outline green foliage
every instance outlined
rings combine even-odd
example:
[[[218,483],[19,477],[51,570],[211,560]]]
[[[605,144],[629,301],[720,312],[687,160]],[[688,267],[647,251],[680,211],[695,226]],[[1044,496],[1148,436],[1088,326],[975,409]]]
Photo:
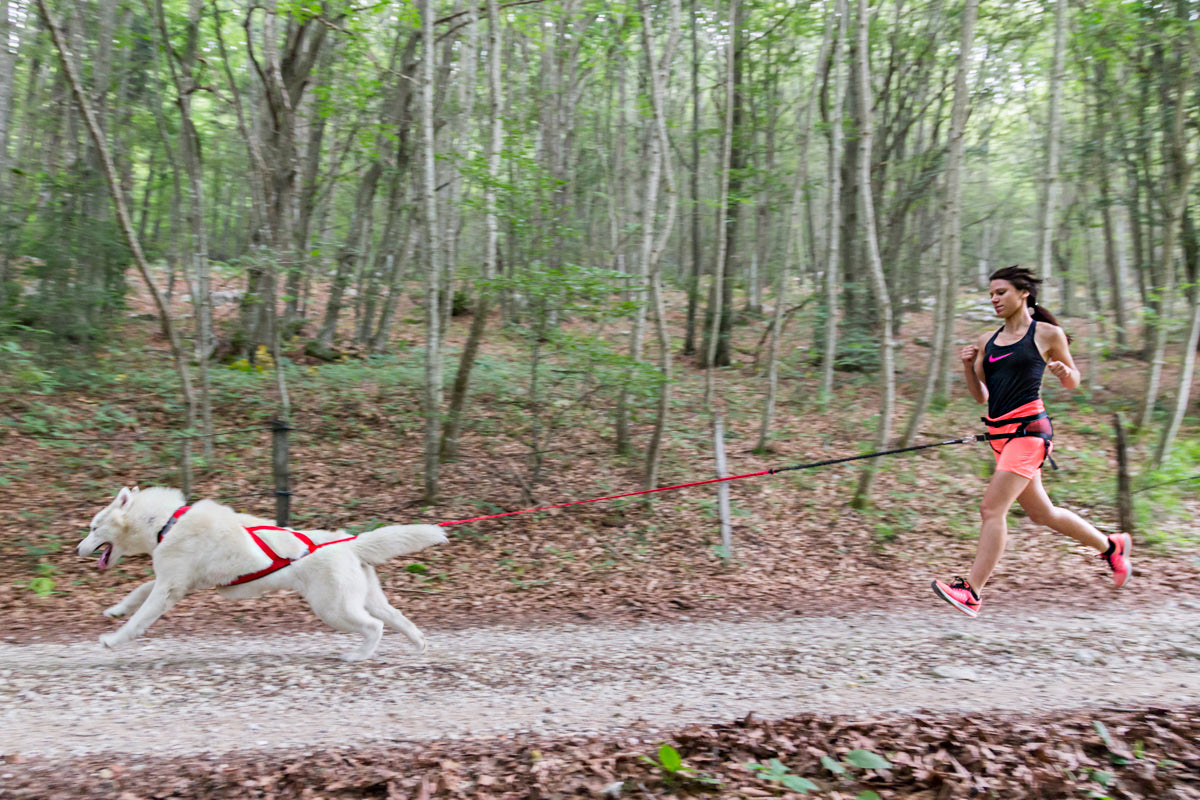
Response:
[[[31,579],[28,584],[29,590],[39,597],[45,597],[54,593],[57,584],[53,577],[58,572],[57,567],[48,563],[43,562],[38,565],[37,576]]]
[[[821,757],[820,762],[827,770],[836,775],[844,775],[846,772],[846,768],[838,761],[832,757],[827,755]]]
[[[39,360],[34,353],[27,351],[16,341],[0,341],[0,393],[11,393],[19,395],[52,395],[61,385],[52,371],[39,364]]]
[[[647,756],[641,756],[641,760],[654,766],[661,770],[667,780],[687,780],[710,786],[719,786],[723,783],[718,779],[704,772],[685,766],[681,755],[674,747],[665,743],[659,748],[657,760]]]
[[[892,765],[888,760],[871,751],[862,749],[855,749],[846,754],[843,760],[846,764],[865,770],[873,770],[890,769]]]
[[[1179,437],[1163,465],[1158,470],[1148,470],[1136,477],[1133,494],[1135,521],[1144,539],[1151,543],[1189,542],[1180,531],[1179,523],[1190,518],[1189,502],[1194,500],[1200,481],[1200,438]]]
[[[0,309],[5,321],[42,329],[53,339],[83,345],[101,337],[120,318],[126,291],[125,271],[131,257],[122,235],[110,213],[102,183],[94,175],[65,173],[39,175],[45,189],[44,200],[22,229],[18,251],[37,255],[23,259],[15,281],[20,288],[10,309]]]
[[[761,779],[779,783],[788,790],[802,794],[818,790],[818,786],[807,779],[791,773],[789,768],[777,759],[771,758],[766,765],[755,762],[747,762],[745,766],[758,772]]]

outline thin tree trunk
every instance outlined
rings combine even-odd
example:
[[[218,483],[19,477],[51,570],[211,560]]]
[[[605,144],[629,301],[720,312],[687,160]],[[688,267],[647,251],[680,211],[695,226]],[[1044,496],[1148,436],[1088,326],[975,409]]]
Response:
[[[774,417],[778,390],[779,354],[781,348],[788,284],[795,264],[800,260],[805,249],[800,243],[811,237],[812,229],[807,229],[808,237],[802,236],[806,194],[808,190],[808,164],[811,140],[815,131],[815,115],[816,101],[821,88],[822,72],[829,58],[832,45],[836,8],[831,4],[827,17],[817,62],[816,78],[803,107],[797,105],[796,124],[799,141],[799,167],[795,176],[785,242],[783,263],[778,273],[775,290],[775,305],[771,325],[772,337],[768,355],[767,390],[762,413],[759,437],[754,450],[765,454]]]
[[[154,301],[180,377],[180,387],[186,410],[186,429],[194,428],[196,418],[196,402],[186,355],[167,302],[152,279],[149,264],[142,250],[128,210],[115,166],[89,98],[83,87],[58,25],[51,13],[46,0],[37,0],[38,9],[44,23],[50,34],[65,75],[100,159],[118,221],[139,271]],[[181,488],[186,495],[191,489],[190,454],[189,440],[184,438]]]
[[[843,155],[843,121],[848,69],[848,0],[834,0],[838,23],[837,56],[832,60],[835,76],[834,105],[830,126],[830,148],[828,166],[828,180],[830,187],[826,228],[828,232],[825,259],[825,306],[824,345],[820,401],[823,408],[827,408],[832,397],[834,368],[836,360],[838,325],[838,278],[841,248],[840,242],[841,220],[841,163]]]
[[[1193,60],[1185,49],[1178,69],[1173,69],[1163,61],[1161,71],[1164,126],[1163,145],[1167,189],[1162,199],[1163,221],[1163,241],[1159,264],[1159,308],[1153,329],[1152,347],[1144,399],[1134,428],[1141,432],[1151,421],[1159,393],[1169,325],[1166,319],[1174,299],[1176,251],[1184,209],[1188,199],[1192,166],[1187,150],[1186,127],[1188,99]],[[1176,98],[1170,98],[1170,81],[1173,77],[1178,91]]]
[[[1112,194],[1109,175],[1110,155],[1108,151],[1109,108],[1111,97],[1108,91],[1107,64],[1103,59],[1097,59],[1094,65],[1096,89],[1097,139],[1097,174],[1104,242],[1104,259],[1107,272],[1118,348],[1125,350],[1129,346],[1123,286],[1116,244],[1116,234],[1112,209]]]
[[[1046,152],[1046,171],[1044,176],[1042,210],[1039,220],[1038,239],[1037,243],[1039,268],[1047,289],[1052,290],[1050,279],[1053,273],[1052,264],[1052,237],[1055,230],[1059,198],[1059,156],[1062,127],[1062,103],[1066,41],[1066,17],[1068,0],[1056,0],[1055,27],[1053,62],[1050,80],[1050,100]]]
[[[176,51],[169,37],[162,0],[157,0],[153,8],[147,7],[154,17],[176,91],[176,103],[180,117],[179,151],[188,177],[188,217],[191,245],[187,261],[192,278],[189,282],[195,310],[196,339],[194,350],[199,370],[201,423],[205,459],[211,459],[213,452],[213,421],[208,363],[215,346],[213,331],[211,276],[204,216],[206,208],[199,136],[194,124],[191,109],[191,99],[196,87],[192,74],[199,48],[199,29],[202,13],[202,0],[190,0],[185,45],[182,52]]]
[[[645,473],[645,489],[657,488],[659,467],[670,405],[672,370],[671,346],[661,283],[661,257],[666,248],[675,219],[678,193],[670,160],[670,150],[665,103],[665,85],[681,33],[681,0],[670,0],[667,41],[659,61],[655,64],[650,11],[646,0],[639,0],[639,9],[642,20],[642,34],[653,113],[653,131],[650,141],[651,174],[647,177],[643,223],[641,257],[648,275],[651,302],[655,310],[656,330],[659,348],[661,381],[654,429],[647,449]],[[655,238],[655,224],[660,178],[665,177],[667,201],[662,232]]]
[[[1193,302],[1188,336],[1183,351],[1183,362],[1177,385],[1176,400],[1171,418],[1163,431],[1154,454],[1152,465],[1155,469],[1160,468],[1168,457],[1186,414],[1191,395],[1191,388],[1195,371],[1197,355],[1197,348],[1200,343],[1200,292],[1196,292]]]
[[[14,71],[17,54],[9,45],[11,37],[10,8],[8,0],[0,0],[0,212],[6,212],[7,188],[9,181],[9,125],[14,87]],[[0,278],[3,278],[3,266],[0,266]],[[4,284],[0,280],[0,293]],[[8,255],[0,251],[0,255]]]
[[[890,440],[895,404],[895,381],[892,344],[893,312],[879,251],[871,179],[873,124],[871,113],[872,96],[870,78],[868,29],[870,20],[868,0],[858,0],[858,92],[859,154],[858,191],[871,279],[874,292],[879,342],[882,398],[875,446],[879,450],[886,448]],[[872,488],[879,461],[869,459],[863,469],[852,505],[859,509],[870,505]]]
[[[736,100],[735,66],[736,56],[736,30],[738,26],[738,0],[729,0],[729,28],[725,82],[726,113],[722,147],[722,164],[720,172],[720,194],[717,233],[718,237],[713,279],[710,294],[710,317],[704,359],[701,365],[706,368],[705,405],[711,403],[713,396],[713,370],[716,362],[723,312],[723,289],[726,282],[725,272],[727,264],[728,240],[729,227],[725,216],[728,211],[730,191],[731,156],[733,147],[734,115]]]
[[[967,83],[979,0],[965,0],[961,25],[958,60],[955,79],[950,128],[948,133],[949,147],[946,163],[946,180],[942,218],[944,234],[938,271],[938,305],[935,309],[933,334],[928,361],[928,373],[917,402],[909,419],[901,445],[907,447],[912,445],[933,395],[946,360],[945,355],[952,339],[952,315],[946,313],[946,304],[953,308],[957,278],[960,273],[962,222],[962,167],[964,155],[964,141],[969,99]]]
[[[690,21],[689,25],[691,41],[691,108],[692,112],[691,147],[692,159],[690,177],[691,221],[691,245],[692,261],[688,287],[688,301],[683,355],[693,355],[696,351],[696,319],[702,263],[700,176],[700,96],[699,75],[700,63],[697,30],[700,26],[696,16],[698,0],[692,0]]]
[[[629,355],[632,362],[640,363],[642,359],[647,315],[649,272],[646,260],[646,236],[652,241],[654,234],[653,222],[657,207],[657,195],[661,178],[661,157],[657,150],[657,136],[651,135],[646,143],[647,152],[642,163],[646,176],[642,188],[641,247],[632,271],[624,261],[625,239],[623,223],[626,211],[632,215],[632,204],[625,205],[618,213],[618,237],[617,269],[631,274],[627,284],[633,286],[634,313],[630,333]],[[618,395],[615,408],[615,449],[618,454],[627,455],[631,449],[629,422],[629,406],[630,392],[628,386],[632,373],[627,371]],[[634,181],[627,181],[622,173],[625,132],[625,69],[622,61],[619,80],[621,90],[619,94],[620,110],[619,130],[614,176],[620,186],[627,186]],[[654,70],[652,53],[649,62],[649,69]],[[643,20],[643,28],[650,22]]]
[[[485,235],[483,275],[484,285],[479,289],[468,338],[462,353],[448,410],[441,446],[442,459],[455,459],[462,427],[462,414],[469,388],[471,375],[483,337],[491,307],[492,291],[491,282],[496,278],[499,253],[498,205],[496,188],[501,178],[501,161],[504,129],[500,103],[503,96],[501,76],[501,33],[497,0],[486,0],[486,11],[488,19],[488,121],[489,139],[487,149],[488,180],[484,189]]]
[[[434,112],[435,44],[434,27],[435,13],[433,0],[418,0],[421,22],[420,111],[422,135],[422,206],[425,230],[425,246],[423,250],[425,265],[425,289],[426,339],[422,412],[425,418],[424,439],[424,503],[435,504],[438,497],[442,392],[440,299],[443,244],[438,223],[438,209],[436,193],[436,145]]]

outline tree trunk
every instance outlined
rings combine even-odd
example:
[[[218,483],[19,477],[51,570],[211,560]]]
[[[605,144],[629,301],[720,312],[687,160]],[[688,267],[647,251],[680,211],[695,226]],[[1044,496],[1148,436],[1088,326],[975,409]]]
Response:
[[[804,214],[808,189],[808,164],[811,140],[815,131],[815,111],[817,98],[821,88],[822,73],[829,59],[833,36],[836,9],[832,4],[827,17],[817,62],[816,78],[803,107],[798,104],[796,114],[796,129],[798,134],[799,166],[794,180],[789,218],[784,246],[784,259],[778,273],[775,291],[775,305],[771,325],[772,336],[768,357],[766,396],[764,400],[759,437],[754,450],[758,453],[767,453],[769,434],[773,424],[778,388],[778,370],[789,281],[794,265],[801,261],[806,250],[801,243],[811,238],[812,230],[807,228],[808,236],[802,236]]]
[[[648,277],[651,302],[654,308],[660,360],[660,384],[655,426],[647,449],[645,473],[645,489],[657,488],[659,465],[670,405],[672,370],[671,347],[661,283],[661,257],[667,245],[675,219],[678,193],[670,160],[670,149],[665,102],[665,86],[681,33],[681,0],[670,0],[667,41],[657,65],[654,56],[650,9],[646,0],[638,0],[642,25],[642,37],[653,115],[653,129],[649,145],[650,168],[647,178],[644,198],[642,239],[640,260]],[[667,208],[663,215],[663,230],[655,237],[655,226],[660,179],[665,176]]]
[[[859,165],[858,184],[866,250],[874,294],[879,342],[882,399],[875,445],[877,450],[887,448],[890,439],[895,403],[895,381],[892,344],[893,312],[879,251],[871,179],[873,124],[871,113],[871,94],[868,33],[870,18],[868,0],[858,0],[858,51],[857,66],[858,88]],[[871,491],[878,464],[878,460],[868,460],[863,469],[852,505],[859,510],[871,504]]]
[[[496,188],[501,178],[501,163],[504,129],[500,103],[502,98],[501,61],[501,34],[497,0],[486,0],[486,11],[488,19],[488,121],[489,139],[487,149],[488,179],[484,189],[485,231],[483,274],[484,285],[479,288],[471,326],[460,360],[443,434],[441,453],[443,459],[453,459],[457,457],[462,420],[470,378],[491,309],[492,288],[490,284],[496,277],[499,252],[498,202]]]
[[[734,34],[738,25],[738,0],[730,0],[730,33],[726,50],[725,93],[725,131],[721,141],[721,170],[720,174],[721,196],[718,206],[718,224],[716,228],[716,258],[714,262],[713,281],[709,289],[707,323],[707,332],[704,338],[704,357],[699,365],[707,369],[704,390],[704,403],[712,402],[713,392],[713,368],[716,364],[720,334],[722,307],[725,297],[726,269],[730,227],[725,217],[730,203],[730,160],[733,150],[734,107],[737,103],[735,78],[737,54],[737,38]]]
[[[1190,324],[1188,335],[1183,352],[1183,361],[1177,385],[1176,400],[1171,418],[1164,428],[1153,457],[1152,466],[1156,469],[1161,467],[1169,455],[1175,439],[1179,432],[1189,404],[1197,356],[1197,348],[1200,343],[1200,292],[1197,292],[1192,304]]]
[[[822,377],[819,398],[823,408],[827,408],[832,397],[834,369],[837,355],[839,266],[841,254],[840,236],[841,226],[841,165],[843,154],[843,122],[848,68],[848,0],[834,0],[834,14],[838,16],[837,55],[832,61],[835,74],[834,106],[830,123],[830,142],[828,166],[828,180],[830,186],[826,229],[828,233],[825,257],[825,298],[824,349],[822,361]]]
[[[150,267],[136,235],[112,158],[87,94],[83,87],[57,22],[53,19],[46,0],[37,0],[39,13],[50,34],[71,91],[84,120],[101,162],[119,224],[141,275],[154,301],[180,377],[182,393],[186,410],[186,427],[189,431],[194,428],[196,417],[196,402],[186,355],[166,301],[150,275]],[[184,438],[181,489],[187,494],[191,487],[189,439]]]
[[[1113,100],[1108,90],[1107,63],[1102,59],[1097,59],[1094,64],[1096,90],[1097,140],[1096,167],[1104,243],[1104,260],[1108,278],[1117,345],[1124,351],[1129,345],[1122,278],[1116,244],[1116,234],[1112,209],[1113,204],[1109,173],[1109,166],[1112,160],[1108,151],[1109,107]]]
[[[1161,65],[1161,106],[1164,120],[1163,159],[1167,173],[1164,177],[1167,188],[1162,194],[1163,240],[1156,283],[1159,295],[1158,308],[1154,325],[1144,399],[1134,428],[1140,432],[1150,423],[1158,399],[1169,325],[1165,318],[1174,300],[1176,251],[1181,220],[1188,198],[1192,165],[1188,158],[1186,132],[1187,97],[1191,87],[1189,81],[1192,74],[1192,59],[1182,47],[1182,63],[1176,70],[1163,58]],[[1175,97],[1170,97],[1172,85],[1179,91]]]
[[[724,318],[731,313],[726,302],[731,281],[728,273],[730,262],[731,237],[736,231],[736,221],[729,219],[731,212],[736,218],[737,208],[731,204],[732,192],[732,169],[738,113],[738,80],[741,55],[738,51],[740,22],[739,0],[729,0],[729,28],[725,82],[725,118],[722,151],[722,166],[720,172],[720,198],[718,206],[717,249],[713,280],[710,286],[708,320],[704,358],[700,365],[706,368],[706,403],[711,401],[713,376],[712,371],[715,366],[729,364],[728,341],[722,351],[721,340],[731,329]]]
[[[962,169],[964,154],[964,141],[969,99],[967,79],[970,70],[974,31],[978,9],[978,0],[965,0],[962,16],[958,60],[956,71],[947,156],[945,193],[942,206],[943,244],[938,270],[938,304],[935,308],[933,332],[926,379],[905,431],[901,447],[911,446],[934,393],[953,338],[952,315],[961,260]],[[946,313],[948,304],[952,313]]]
[[[1050,100],[1046,152],[1046,168],[1043,185],[1042,213],[1039,218],[1038,239],[1037,243],[1039,268],[1047,289],[1052,291],[1050,280],[1053,273],[1051,248],[1059,197],[1059,156],[1062,127],[1062,103],[1066,41],[1066,17],[1068,0],[1056,0],[1055,27],[1053,63],[1050,79]]]
[[[425,231],[423,254],[425,263],[425,280],[424,299],[426,319],[426,334],[423,401],[422,410],[425,418],[424,441],[424,504],[435,504],[438,497],[442,392],[440,299],[442,270],[441,260],[444,244],[438,222],[438,207],[436,193],[436,150],[434,106],[435,48],[434,23],[435,17],[433,0],[418,0],[421,19],[420,105],[422,160],[421,204]]]
[[[690,190],[691,198],[691,230],[690,234],[692,259],[691,272],[688,284],[688,301],[683,355],[693,355],[696,351],[695,334],[696,313],[698,304],[700,280],[702,269],[701,210],[700,187],[700,92],[699,79],[700,61],[698,50],[697,28],[699,24],[696,18],[698,0],[692,0],[691,19],[689,25],[691,40],[691,109],[692,113]]]
[[[12,36],[10,18],[10,9],[8,0],[0,0],[0,213],[7,214],[6,202],[8,197],[7,188],[9,181],[9,124],[14,86],[14,69],[18,53],[8,46]],[[0,279],[3,278],[3,267],[0,265]],[[0,280],[0,292],[3,292],[3,284]],[[0,255],[8,255],[0,250]],[[4,297],[0,295],[0,303]]]

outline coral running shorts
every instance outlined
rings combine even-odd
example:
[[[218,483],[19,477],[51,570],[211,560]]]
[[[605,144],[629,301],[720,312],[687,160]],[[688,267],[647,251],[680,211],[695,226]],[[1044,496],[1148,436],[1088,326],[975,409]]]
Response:
[[[989,440],[996,459],[996,469],[1016,474],[1032,480],[1040,475],[1043,462],[1048,454],[1045,440],[1036,436],[1024,436],[1019,438]],[[1010,418],[1026,417],[1044,413],[1043,401],[1039,399],[1023,405],[993,420],[997,422]],[[994,427],[988,425],[988,432],[995,434],[1012,433],[1021,427],[1020,423]]]

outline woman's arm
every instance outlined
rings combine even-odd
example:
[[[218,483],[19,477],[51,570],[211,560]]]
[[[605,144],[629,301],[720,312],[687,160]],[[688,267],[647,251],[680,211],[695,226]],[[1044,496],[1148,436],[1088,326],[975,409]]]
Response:
[[[960,355],[963,365],[967,388],[969,392],[977,403],[986,403],[989,396],[983,369],[983,356],[986,343],[987,333],[979,337],[976,344],[968,345],[962,349]]]
[[[1081,384],[1081,373],[1074,363],[1070,353],[1066,335],[1062,328],[1046,324],[1038,327],[1038,343],[1046,363],[1046,367],[1060,382],[1065,389],[1072,390]]]

